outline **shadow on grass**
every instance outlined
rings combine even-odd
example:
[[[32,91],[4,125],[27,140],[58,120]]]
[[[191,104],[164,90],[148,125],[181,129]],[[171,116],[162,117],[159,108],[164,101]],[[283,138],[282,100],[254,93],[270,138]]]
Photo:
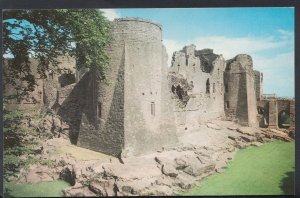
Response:
[[[281,181],[280,187],[284,194],[289,195],[293,195],[294,193],[294,182],[295,172],[287,172],[285,176]]]

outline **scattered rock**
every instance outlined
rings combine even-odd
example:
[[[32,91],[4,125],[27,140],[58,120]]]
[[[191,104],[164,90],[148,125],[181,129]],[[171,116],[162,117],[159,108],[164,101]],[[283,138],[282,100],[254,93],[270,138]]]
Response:
[[[240,137],[243,141],[250,142],[252,140],[249,138],[244,136],[240,136]]]
[[[56,129],[60,129],[61,127],[61,122],[59,118],[55,117],[53,117],[53,124]]]
[[[97,195],[88,189],[90,188],[83,186],[79,187],[70,187],[64,190],[63,192],[65,196],[74,197],[78,197],[76,196],[82,197],[84,196],[93,197]]]
[[[295,140],[293,139],[287,134],[278,130],[272,129],[270,130],[265,130],[261,132],[265,135],[265,137],[270,139],[272,138],[288,142],[291,141]]]
[[[249,127],[240,127],[239,129],[238,127],[236,131],[242,134],[249,135],[249,136],[253,136],[255,133],[253,128]]]
[[[228,126],[230,127],[227,127],[227,129],[232,130],[237,130],[237,127],[232,126]]]
[[[29,121],[29,127],[36,128],[38,128],[39,124],[39,121],[35,119],[33,119]]]
[[[213,163],[203,164],[198,161],[199,162],[195,162],[191,164],[189,164],[189,166],[183,169],[184,172],[188,174],[196,177],[209,172],[212,171],[214,171],[215,168],[215,164]]]
[[[107,194],[104,186],[102,186],[104,185],[98,182],[94,181],[90,183],[89,188],[90,190],[98,196],[107,196]]]
[[[176,167],[177,170],[183,169],[187,167],[188,166],[185,160],[181,158],[175,158],[174,160],[177,166]]]
[[[253,142],[249,145],[254,146],[256,146],[257,147],[262,145],[262,143],[258,142]]]
[[[69,184],[70,182],[70,185],[74,186],[76,182],[76,176],[72,166],[68,165],[64,167],[60,173],[59,178],[64,180],[68,182]]]
[[[211,158],[210,157],[209,153],[211,152],[206,151],[206,153],[205,153],[202,151],[195,151],[194,153],[199,156],[207,158]]]
[[[209,128],[217,130],[221,130],[221,127],[219,125],[212,123],[206,123],[206,126]]]
[[[288,136],[292,138],[293,139],[295,139],[295,131],[289,131],[288,134]]]
[[[237,139],[236,138],[232,136],[228,136],[229,139],[233,140]]]
[[[162,167],[162,173],[167,176],[174,177],[176,177],[178,174],[178,172],[172,165],[168,164],[164,164]]]
[[[178,180],[175,183],[174,181],[174,185],[176,185],[183,189],[189,189],[193,186],[192,185],[195,181],[195,177],[192,176],[188,174],[179,174],[176,179]]]

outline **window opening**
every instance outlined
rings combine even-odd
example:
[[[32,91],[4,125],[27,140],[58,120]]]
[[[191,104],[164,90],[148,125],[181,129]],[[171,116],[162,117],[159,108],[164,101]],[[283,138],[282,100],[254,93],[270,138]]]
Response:
[[[52,79],[53,79],[53,71],[51,70],[49,70],[49,78]]]
[[[209,94],[210,92],[210,84],[209,79],[207,79],[206,84],[206,94]]]
[[[98,117],[101,118],[102,116],[102,103],[100,102],[98,102]]]
[[[153,102],[151,102],[151,115],[155,116],[155,103]]]

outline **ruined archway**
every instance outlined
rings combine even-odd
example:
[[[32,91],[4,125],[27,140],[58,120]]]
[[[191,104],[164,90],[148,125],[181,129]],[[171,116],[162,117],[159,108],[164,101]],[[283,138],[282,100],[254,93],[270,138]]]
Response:
[[[289,128],[290,126],[290,115],[289,111],[285,110],[283,110],[279,112],[278,117],[278,127],[281,128]]]

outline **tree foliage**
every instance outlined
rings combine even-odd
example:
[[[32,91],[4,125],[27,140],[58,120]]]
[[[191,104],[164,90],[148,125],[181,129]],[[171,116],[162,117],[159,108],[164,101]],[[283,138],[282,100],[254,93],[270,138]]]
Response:
[[[4,141],[3,162],[4,178],[6,181],[10,179],[11,176],[15,176],[21,167],[25,167],[34,161],[36,161],[34,155],[30,157],[24,155],[34,154],[34,147],[36,146],[36,142],[29,138],[35,135],[35,131],[31,129],[24,127],[24,123],[27,118],[23,111],[13,111],[11,112],[4,109],[3,127]]]
[[[109,21],[102,14],[99,10],[91,9],[78,9],[76,10],[7,10],[3,12],[3,51],[6,58],[4,64],[4,86],[9,85],[13,86],[18,92],[14,95],[10,95],[4,94],[3,124],[4,140],[4,175],[6,179],[15,174],[19,169],[31,163],[33,159],[27,156],[34,156],[34,149],[35,143],[29,137],[35,136],[35,131],[28,129],[24,124],[27,118],[23,111],[10,111],[5,108],[8,99],[17,98],[22,98],[35,89],[36,81],[36,75],[32,70],[30,61],[35,58],[38,63],[37,72],[42,77],[46,77],[46,71],[50,69],[59,73],[57,66],[59,62],[58,57],[66,55],[74,57],[76,60],[77,69],[88,68],[98,71],[101,79],[106,80],[105,73],[108,63],[108,58],[105,52],[105,48],[110,39],[109,28]]]
[[[4,70],[5,84],[17,85],[16,80],[26,82],[26,86],[22,87],[25,93],[34,89],[35,84],[34,75],[31,70],[30,65],[30,58],[37,59],[39,63],[37,70],[42,77],[45,77],[45,72],[49,69],[56,71],[58,62],[57,57],[67,55],[75,57],[76,61],[77,69],[86,68],[94,69],[98,71],[101,79],[105,79],[105,73],[108,63],[108,58],[105,52],[105,45],[110,41],[109,26],[109,21],[102,15],[101,11],[93,9],[84,9],[68,10],[8,10],[3,12],[3,45],[4,53],[12,58],[7,61],[7,69]]]

